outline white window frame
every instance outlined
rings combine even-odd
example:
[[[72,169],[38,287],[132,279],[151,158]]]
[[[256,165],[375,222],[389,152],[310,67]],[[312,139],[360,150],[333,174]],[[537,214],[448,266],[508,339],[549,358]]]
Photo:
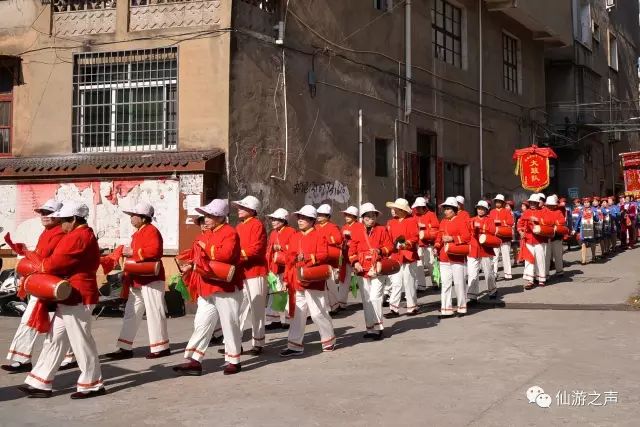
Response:
[[[608,65],[612,70],[618,71],[619,67],[619,60],[618,41],[617,43],[618,38],[610,31],[608,31],[607,50]]]
[[[503,80],[503,89],[507,92],[513,94],[520,95],[522,94],[523,78],[522,74],[523,70],[522,63],[522,44],[520,39],[511,33],[503,29],[501,35],[502,36],[506,36],[516,41],[516,70],[517,74],[516,85],[516,91],[512,91],[507,88],[504,83],[504,65],[505,61],[504,52],[504,41],[501,36],[503,58],[502,57],[503,68],[503,72],[502,76]]]
[[[574,39],[591,51],[593,43],[593,23],[591,7],[589,0],[573,0],[574,18]]]

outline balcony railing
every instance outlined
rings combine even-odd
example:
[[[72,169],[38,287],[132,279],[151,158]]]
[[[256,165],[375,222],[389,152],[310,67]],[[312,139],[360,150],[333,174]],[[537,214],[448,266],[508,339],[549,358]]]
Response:
[[[116,6],[116,0],[55,0],[52,2],[53,12],[56,13],[83,11],[114,9]]]

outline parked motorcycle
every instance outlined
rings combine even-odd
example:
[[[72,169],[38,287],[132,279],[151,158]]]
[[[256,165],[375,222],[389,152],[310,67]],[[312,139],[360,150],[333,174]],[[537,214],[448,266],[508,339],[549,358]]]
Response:
[[[26,302],[17,297],[18,288],[18,278],[14,269],[10,269],[2,270],[3,261],[0,257],[0,315],[21,316],[25,311],[27,306]],[[6,244],[0,244],[1,249]],[[0,232],[2,232],[1,227],[0,228]]]

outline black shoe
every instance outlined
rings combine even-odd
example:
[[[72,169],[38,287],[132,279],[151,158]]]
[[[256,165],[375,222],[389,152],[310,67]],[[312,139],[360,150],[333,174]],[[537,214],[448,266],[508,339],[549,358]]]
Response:
[[[493,293],[489,295],[489,299],[492,300],[496,300],[498,296],[498,292],[497,291],[493,292]]]
[[[146,357],[146,359],[155,359],[164,357],[172,355],[170,349],[166,349],[159,352],[153,352],[149,353]]]
[[[383,301],[382,306],[386,308],[387,307],[389,307],[389,299],[390,299],[389,295],[386,295],[383,297]]]
[[[245,353],[244,354],[252,356],[257,356],[263,353],[263,347],[256,346],[249,350]]]
[[[28,362],[29,363],[23,363],[17,362],[13,364],[9,364],[1,365],[0,367],[1,369],[11,373],[19,373],[30,372],[32,369],[32,363]]]
[[[292,350],[287,348],[287,349],[282,350],[280,353],[280,357],[286,358],[287,357],[294,357],[303,355],[303,350]]]
[[[332,310],[328,313],[332,316],[334,316],[341,312],[343,309],[343,308],[339,306]]]
[[[43,390],[39,389],[26,385],[21,385],[17,387],[17,388],[30,398],[49,398],[53,395],[51,390]]]
[[[439,316],[438,314],[438,319],[442,320],[445,319],[452,318],[455,316],[451,315],[446,315],[440,314]]]
[[[265,330],[276,330],[283,329],[283,324],[279,321],[277,322],[273,322],[268,325],[265,326]]]
[[[224,337],[222,335],[218,337],[212,337],[209,343],[209,346],[214,346],[223,344]]]
[[[467,301],[467,307],[473,307],[478,305],[478,300],[476,299],[469,299],[471,300]]]
[[[223,371],[224,376],[225,375],[231,375],[239,373],[241,370],[241,366],[242,365],[238,364],[227,363]]]
[[[111,360],[123,360],[133,358],[133,351],[131,350],[119,349],[117,351],[109,353],[106,354],[105,357]]]
[[[461,313],[457,312],[456,315],[459,318],[465,317],[466,313]]]
[[[63,371],[77,368],[78,366],[78,365],[77,361],[74,361],[67,364],[65,364],[60,366],[59,371]]]
[[[411,317],[415,316],[419,314],[419,310],[418,309],[414,309],[416,310],[406,312],[406,316],[410,316]]]
[[[82,392],[76,392],[70,395],[70,398],[74,400],[82,399],[86,399],[90,398],[95,397],[106,395],[106,389],[103,387],[98,390],[94,391]]]
[[[383,315],[383,317],[387,319],[391,319],[400,317],[400,315],[398,312],[391,310],[391,311]]]
[[[286,324],[282,324],[282,329],[285,330],[289,330],[290,326],[291,325],[284,323]]]
[[[376,333],[370,332],[365,333],[363,336],[364,339],[370,339],[374,341],[378,341],[383,339],[383,333],[384,332],[380,331]]]
[[[175,366],[171,369],[176,373],[181,375],[190,376],[198,376],[202,375],[202,367],[200,363],[195,361],[190,361],[192,362],[187,362],[183,364]]]

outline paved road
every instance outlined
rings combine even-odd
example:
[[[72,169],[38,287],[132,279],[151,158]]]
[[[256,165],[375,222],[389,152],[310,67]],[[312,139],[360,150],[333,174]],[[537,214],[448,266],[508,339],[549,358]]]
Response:
[[[413,318],[403,317],[387,324],[388,339],[376,343],[362,342],[363,317],[359,309],[334,320],[339,347],[333,354],[321,354],[315,327],[309,324],[306,353],[301,359],[283,360],[276,355],[286,342],[284,333],[268,335],[266,356],[243,359],[243,373],[230,377],[222,376],[222,358],[211,348],[204,365],[207,372],[203,377],[176,378],[168,367],[181,361],[180,351],[191,333],[192,316],[169,320],[174,354],[158,363],[144,360],[145,348],[139,348],[135,359],[102,365],[110,394],[106,397],[79,402],[68,399],[78,371],[64,372],[56,378],[56,394],[49,400],[24,399],[15,389],[25,375],[0,375],[0,426],[35,425],[148,425],[368,425],[468,425],[491,426],[554,425],[635,426],[640,405],[640,341],[638,335],[640,312],[625,310],[624,302],[630,294],[638,292],[638,250],[623,253],[606,263],[583,266],[575,263],[568,268],[569,281],[523,293],[518,281],[502,283],[505,308],[491,309],[483,306],[465,318],[439,321],[432,303],[438,296],[424,295],[425,313]],[[101,318],[93,324],[100,352],[111,351],[121,319]],[[525,392],[536,384],[552,397],[550,409],[528,403]],[[7,349],[18,319],[0,317],[0,344]],[[558,405],[557,397],[565,396],[577,406]],[[140,332],[140,345],[147,343],[146,330]],[[559,310],[561,304],[571,304],[572,310]],[[604,303],[610,310],[596,310]],[[567,259],[575,259],[576,253],[569,253]],[[603,406],[607,394],[610,402]]]

